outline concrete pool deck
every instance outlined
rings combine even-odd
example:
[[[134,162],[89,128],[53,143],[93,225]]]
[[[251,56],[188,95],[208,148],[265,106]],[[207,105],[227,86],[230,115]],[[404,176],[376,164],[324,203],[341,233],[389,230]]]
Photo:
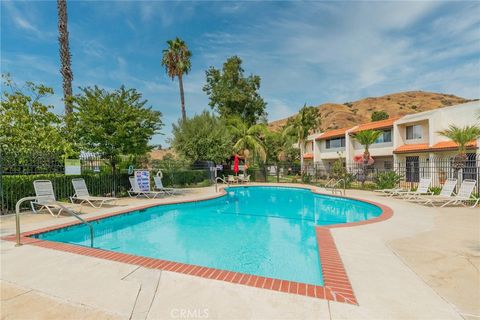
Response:
[[[393,217],[387,221],[331,230],[332,234],[358,301],[358,306],[266,290],[153,269],[27,245],[15,248],[13,242],[1,241],[1,307],[2,319],[66,319],[116,319],[214,318],[221,319],[418,319],[480,319],[480,210],[460,208],[429,208],[399,200],[381,197],[366,191],[347,190],[347,195],[378,202],[390,206],[394,211]],[[22,219],[22,232],[72,221],[71,217],[54,218],[48,215],[23,214]],[[187,200],[198,199],[214,195],[214,187],[190,190],[187,194],[174,198]],[[169,198],[156,200],[126,199],[120,202],[133,208],[144,204],[167,202]],[[1,236],[14,232],[14,217],[1,217]],[[84,209],[88,217],[107,213],[118,208]]]

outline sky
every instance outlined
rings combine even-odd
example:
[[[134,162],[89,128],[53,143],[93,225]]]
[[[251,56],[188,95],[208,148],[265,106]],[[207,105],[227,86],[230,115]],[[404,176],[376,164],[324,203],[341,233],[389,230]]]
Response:
[[[267,103],[268,120],[277,120],[293,114],[304,104],[313,105],[329,102],[339,103],[408,90],[420,90],[453,94],[467,98],[480,98],[480,2],[433,2],[423,1],[393,2],[349,2],[271,1],[267,2],[201,1],[68,1],[68,22],[72,60],[74,94],[82,87],[97,85],[111,91],[123,85],[140,91],[153,109],[162,111],[164,127],[151,143],[167,146],[172,124],[180,117],[179,83],[168,78],[160,62],[167,40],[178,36],[186,41],[192,53],[192,69],[184,79],[187,115],[191,116],[209,109],[208,98],[202,89],[205,83],[205,71],[211,66],[220,68],[226,59],[234,54],[242,58],[246,75],[257,74],[262,78],[260,93]],[[31,81],[53,87],[56,94],[43,101],[54,106],[57,113],[63,113],[62,92],[58,46],[56,1],[1,1],[1,73],[9,72],[17,83]]]

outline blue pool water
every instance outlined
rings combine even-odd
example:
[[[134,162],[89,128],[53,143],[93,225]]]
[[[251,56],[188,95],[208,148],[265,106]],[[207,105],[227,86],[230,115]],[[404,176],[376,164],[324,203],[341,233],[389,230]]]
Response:
[[[315,225],[326,225],[366,220],[381,215],[381,209],[374,205],[354,200],[315,194],[306,189],[275,187],[237,187],[227,189],[227,195],[216,199],[197,202],[159,206],[99,220],[94,223],[95,238],[94,246],[98,248],[149,257],[262,276],[319,285],[323,285],[315,229]],[[77,225],[37,235],[40,239],[90,246],[89,229],[83,225]]]

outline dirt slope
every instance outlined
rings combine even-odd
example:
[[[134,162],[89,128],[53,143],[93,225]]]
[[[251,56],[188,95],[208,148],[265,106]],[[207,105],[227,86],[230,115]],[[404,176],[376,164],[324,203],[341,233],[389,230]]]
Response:
[[[318,106],[322,117],[321,131],[353,126],[360,123],[370,122],[373,111],[379,111],[384,110],[392,117],[421,112],[467,102],[472,100],[466,99],[452,95],[419,91],[404,92],[391,94],[379,97],[371,97],[353,102],[347,102],[343,104],[326,103]],[[288,118],[270,122],[269,127],[274,130],[278,130],[287,123]]]

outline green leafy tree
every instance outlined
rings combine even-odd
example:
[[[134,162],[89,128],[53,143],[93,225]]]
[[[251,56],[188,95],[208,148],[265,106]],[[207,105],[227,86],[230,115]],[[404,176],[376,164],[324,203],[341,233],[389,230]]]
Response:
[[[389,118],[389,114],[385,111],[381,110],[383,111],[374,111],[371,116],[371,121],[373,122],[383,120],[385,120]]]
[[[286,136],[290,135],[295,137],[297,141],[298,145],[300,149],[300,159],[302,171],[304,166],[304,161],[303,157],[306,143],[308,135],[314,131],[320,126],[321,122],[321,116],[318,108],[304,105],[297,115],[293,118],[289,119],[284,130],[284,135]]]
[[[181,108],[182,120],[186,120],[186,116],[185,101],[183,83],[183,75],[188,73],[191,68],[191,63],[190,59],[192,55],[187,46],[185,42],[177,37],[173,40],[168,40],[167,42],[168,48],[163,50],[163,55],[161,64],[164,66],[168,75],[172,80],[176,77],[178,78],[179,84],[181,104]]]
[[[238,117],[233,117],[228,120],[228,128],[233,138],[234,143],[233,150],[244,156],[246,160],[252,157],[258,156],[265,163],[267,156],[267,154],[265,146],[262,140],[267,133],[267,127],[263,124],[256,124],[250,125],[245,121]],[[249,153],[253,150],[253,154]]]
[[[115,171],[121,155],[130,155],[137,156],[144,155],[152,149],[149,142],[153,135],[159,132],[162,126],[161,115],[160,111],[155,111],[150,107],[146,107],[147,101],[142,99],[142,95],[134,89],[127,89],[123,86],[112,92],[96,87],[81,88],[81,93],[73,98],[75,129],[76,136],[83,150],[96,152],[109,161],[113,171]]]
[[[39,152],[57,152],[69,155],[73,153],[72,146],[68,143],[62,128],[62,119],[51,111],[53,106],[42,103],[41,99],[53,95],[53,89],[42,85],[37,85],[31,82],[27,82],[20,88],[8,75],[2,75],[4,82],[0,107],[0,147],[6,150],[18,152],[27,152],[33,150]]]
[[[206,84],[203,89],[209,97],[209,105],[214,110],[224,119],[234,116],[241,117],[248,125],[252,125],[266,118],[266,104],[258,92],[260,86],[261,78],[256,75],[244,76],[244,71],[242,67],[242,61],[238,56],[234,56],[227,59],[223,66],[222,71],[211,66],[206,72]]]
[[[267,156],[267,162],[270,163],[286,162],[284,161],[291,162],[298,161],[300,157],[299,149],[294,147],[294,143],[296,142],[295,137],[286,135],[281,131],[268,131],[265,137],[264,143],[266,148]]]
[[[468,158],[466,154],[467,144],[480,138],[480,126],[475,125],[460,127],[453,125],[449,125],[448,129],[438,132],[439,134],[448,138],[455,142],[458,146],[458,153],[454,159],[454,167],[458,170],[464,168],[466,164]]]
[[[206,111],[201,114],[195,116],[184,121],[179,121],[178,124],[173,124],[173,133],[172,146],[179,155],[191,162],[202,161],[212,161],[216,163],[220,163],[231,156],[232,152],[232,139],[224,121]]]

